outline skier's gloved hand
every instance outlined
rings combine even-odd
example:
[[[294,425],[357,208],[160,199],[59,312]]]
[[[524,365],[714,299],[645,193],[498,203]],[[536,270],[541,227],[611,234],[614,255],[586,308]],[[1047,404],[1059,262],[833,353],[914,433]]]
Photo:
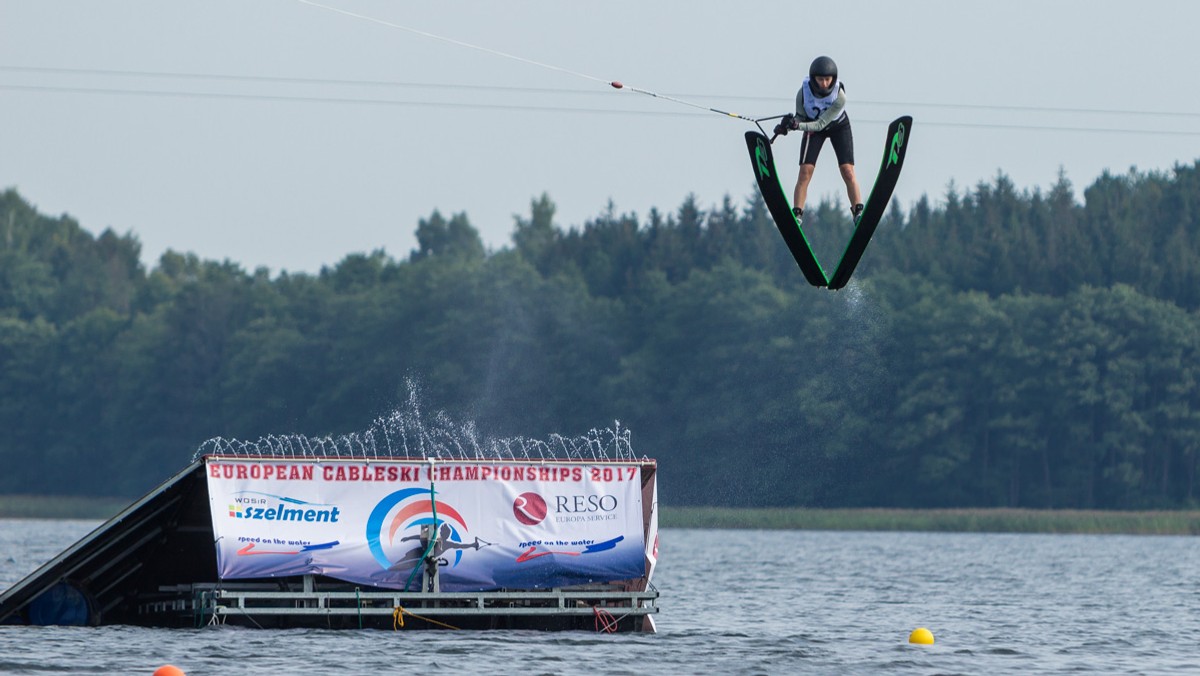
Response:
[[[797,122],[795,116],[790,113],[784,115],[779,124],[776,125],[773,131],[777,135],[786,135],[791,130],[795,129]]]
[[[799,129],[800,121],[796,115],[792,114],[787,114],[783,117],[782,122],[788,129],[793,130]]]

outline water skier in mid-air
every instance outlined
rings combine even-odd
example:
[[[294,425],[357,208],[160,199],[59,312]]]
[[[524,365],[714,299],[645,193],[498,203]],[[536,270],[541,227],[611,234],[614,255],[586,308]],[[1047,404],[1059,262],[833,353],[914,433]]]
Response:
[[[817,158],[826,139],[830,141],[834,149],[850,201],[852,218],[857,221],[863,210],[861,191],[855,174],[853,140],[850,121],[845,111],[846,100],[844,84],[839,80],[836,63],[829,56],[820,56],[811,63],[808,77],[804,79],[796,97],[796,113],[785,115],[773,132],[780,136],[796,130],[804,132],[801,148],[799,173],[794,192],[793,210],[797,223],[801,223],[809,184],[813,175]]]

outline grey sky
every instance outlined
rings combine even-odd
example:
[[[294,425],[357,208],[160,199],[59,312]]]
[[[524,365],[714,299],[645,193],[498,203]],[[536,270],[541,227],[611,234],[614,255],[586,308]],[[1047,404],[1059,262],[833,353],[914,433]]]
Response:
[[[150,265],[167,248],[279,270],[315,271],[349,254],[382,248],[395,257],[407,256],[419,218],[465,211],[491,248],[508,244],[515,214],[526,215],[530,200],[546,191],[558,206],[559,226],[580,226],[613,202],[618,212],[674,211],[690,192],[707,208],[729,195],[740,205],[754,188],[742,138],[747,123],[288,0],[0,0],[0,188],[15,186],[44,213],[69,213],[94,233],[108,227],[137,234]],[[786,112],[813,56],[833,55],[846,82],[864,191],[878,168],[886,122],[904,113],[915,117],[907,165],[895,195],[906,208],[923,194],[941,200],[951,179],[964,188],[1006,172],[1020,189],[1047,188],[1062,168],[1078,192],[1104,171],[1165,169],[1200,158],[1200,91],[1196,85],[1198,3],[1071,1],[750,2],[615,0],[588,3],[557,0],[404,2],[379,0],[319,0],[355,13],[756,118]],[[818,165],[810,198],[845,199],[830,150]],[[794,176],[798,141],[792,136],[775,145],[784,176]]]

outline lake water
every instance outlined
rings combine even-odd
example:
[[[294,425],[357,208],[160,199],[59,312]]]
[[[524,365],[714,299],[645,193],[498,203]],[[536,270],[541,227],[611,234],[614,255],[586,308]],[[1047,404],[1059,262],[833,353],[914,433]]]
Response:
[[[266,631],[226,627],[195,630],[165,630],[128,627],[78,628],[0,627],[0,674],[151,674],[158,665],[174,663],[191,676],[249,674],[407,674],[436,671],[459,674],[677,674],[885,673],[894,674],[1165,673],[1200,674],[1200,538],[1190,537],[697,530],[662,530],[656,584],[661,593],[657,635],[517,632]],[[8,587],[95,526],[96,522],[0,520],[0,590]],[[923,625],[937,637],[933,647],[907,644],[908,632]]]

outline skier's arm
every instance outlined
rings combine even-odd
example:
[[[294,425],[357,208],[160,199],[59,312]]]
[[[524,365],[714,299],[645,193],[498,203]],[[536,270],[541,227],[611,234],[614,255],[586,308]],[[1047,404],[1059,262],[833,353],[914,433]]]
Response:
[[[823,112],[816,120],[805,122],[799,122],[794,125],[792,129],[808,132],[817,132],[821,131],[827,127],[840,117],[845,107],[846,101],[845,92],[842,88],[833,104]]]

